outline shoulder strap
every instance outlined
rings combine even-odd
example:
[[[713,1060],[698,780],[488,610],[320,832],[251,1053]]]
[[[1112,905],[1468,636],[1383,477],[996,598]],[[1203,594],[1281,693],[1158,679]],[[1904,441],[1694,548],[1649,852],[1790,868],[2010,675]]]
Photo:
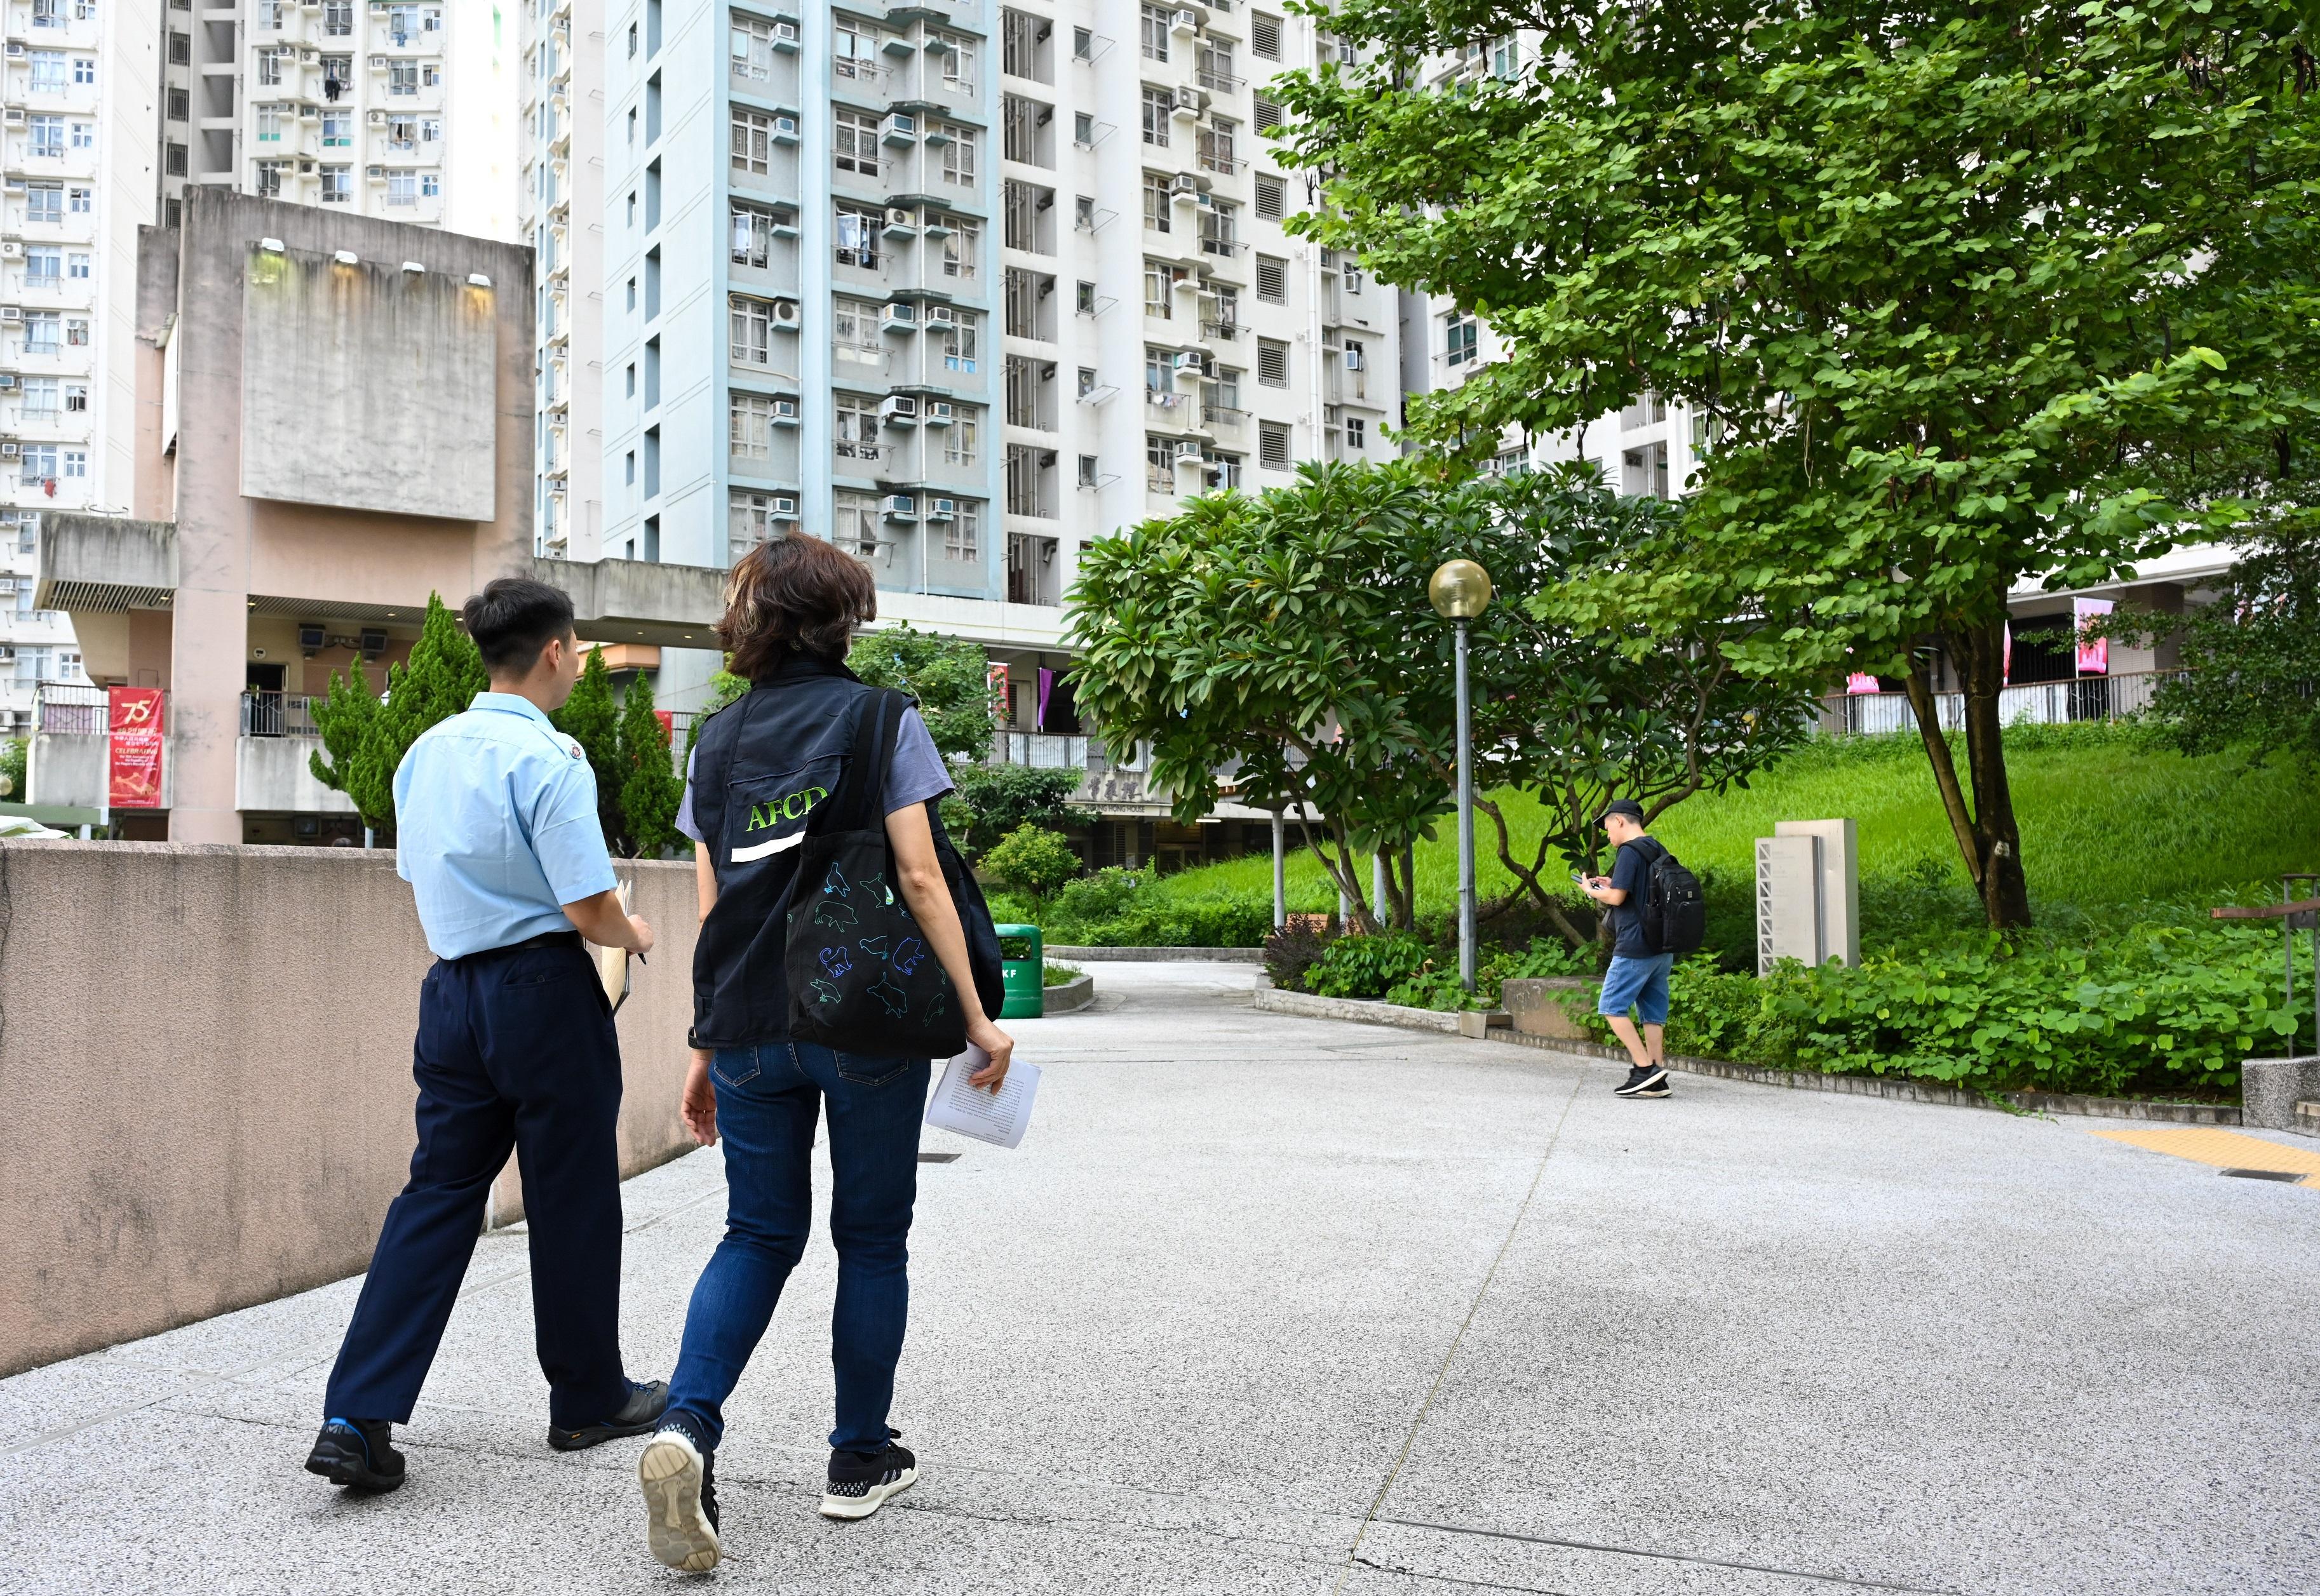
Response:
[[[880,807],[887,771],[891,766],[902,712],[908,700],[892,690],[875,690],[864,696],[870,701],[858,712],[847,766],[830,807],[835,830],[876,830],[884,821]]]

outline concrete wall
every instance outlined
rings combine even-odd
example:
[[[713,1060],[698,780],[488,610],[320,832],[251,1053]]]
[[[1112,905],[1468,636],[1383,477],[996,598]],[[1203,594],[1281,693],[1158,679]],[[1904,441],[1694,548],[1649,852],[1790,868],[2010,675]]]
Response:
[[[104,1347],[363,1270],[386,1204],[404,1181],[413,1137],[411,1048],[420,983],[430,959],[388,851],[51,842],[0,843],[0,1375]],[[689,863],[636,866],[639,906],[664,940],[619,1018],[627,1083],[619,1134],[623,1173],[648,1168],[691,1145],[678,1119],[696,910]],[[510,1219],[513,1171],[501,1179],[499,1219]]]
[[[237,760],[237,807],[245,812],[319,814],[355,814],[355,806],[341,793],[327,788],[313,777],[308,757],[322,749],[319,738],[293,736],[242,736],[239,742]]]

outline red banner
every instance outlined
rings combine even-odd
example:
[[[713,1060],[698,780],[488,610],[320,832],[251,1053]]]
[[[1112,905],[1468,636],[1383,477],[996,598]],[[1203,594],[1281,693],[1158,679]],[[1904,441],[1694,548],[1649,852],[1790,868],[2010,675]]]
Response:
[[[117,687],[108,688],[110,761],[108,802],[111,807],[158,808],[163,806],[164,696],[159,689]]]

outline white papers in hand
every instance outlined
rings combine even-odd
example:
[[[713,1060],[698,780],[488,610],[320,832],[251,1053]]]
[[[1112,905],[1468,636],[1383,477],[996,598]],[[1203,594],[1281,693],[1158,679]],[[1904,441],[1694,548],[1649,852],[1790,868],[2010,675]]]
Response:
[[[925,1121],[927,1124],[1008,1149],[1018,1148],[1028,1126],[1041,1072],[1037,1066],[1014,1061],[997,1094],[968,1085],[969,1077],[989,1063],[989,1054],[971,1043],[965,1051],[949,1060],[929,1101]]]

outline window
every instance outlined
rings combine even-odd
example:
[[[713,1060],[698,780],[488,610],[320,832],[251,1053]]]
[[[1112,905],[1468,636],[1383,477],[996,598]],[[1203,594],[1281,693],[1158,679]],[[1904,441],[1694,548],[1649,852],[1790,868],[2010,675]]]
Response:
[[[421,140],[425,143],[438,143],[442,138],[442,123],[440,118],[430,117],[420,119]]]
[[[1282,112],[1278,102],[1266,95],[1259,94],[1253,96],[1252,109],[1253,113],[1252,121],[1255,131],[1261,136],[1265,135],[1282,122]]]
[[[1264,469],[1285,471],[1291,468],[1291,428],[1289,423],[1275,421],[1260,421],[1259,426],[1259,464]]]
[[[278,160],[261,160],[257,163],[258,194],[262,197],[279,197],[285,162]]]
[[[1171,10],[1166,6],[1147,3],[1140,6],[1139,39],[1142,57],[1165,63],[1169,58]]]
[[[278,142],[282,140],[286,119],[283,107],[268,105],[258,108],[256,121],[258,142]]]
[[[73,214],[89,214],[93,208],[93,190],[86,187],[73,187],[68,190],[68,208]]]
[[[1237,206],[1218,201],[1202,211],[1199,221],[1202,252],[1212,255],[1230,257],[1239,248],[1237,239]]]
[[[419,62],[399,60],[390,62],[388,88],[391,96],[416,96],[420,86],[420,72]]]
[[[64,153],[64,122],[61,117],[53,115],[32,115],[28,122],[29,153],[35,158],[61,158]]]
[[[977,48],[974,41],[963,35],[943,32],[933,35],[933,40],[941,45],[944,59],[942,80],[946,92],[971,96],[977,91],[975,83]]]
[[[1290,347],[1287,341],[1261,338],[1257,341],[1257,366],[1259,385],[1285,388],[1289,385],[1289,365]]]
[[[58,473],[58,447],[51,444],[25,444],[22,449],[22,480],[29,484],[55,479]],[[29,609],[29,598],[25,607]]]
[[[1001,185],[1005,244],[1008,248],[1040,253],[1053,253],[1052,230],[1046,223],[1053,201],[1053,191],[1010,180]]]
[[[1096,306],[1097,295],[1096,284],[1092,281],[1081,280],[1075,285],[1075,313],[1092,316],[1097,313]]]
[[[837,457],[875,461],[879,459],[877,400],[849,394],[838,394],[834,402],[834,447]]]
[[[1459,311],[1454,310],[1445,314],[1445,363],[1453,366],[1473,362],[1476,357],[1477,325],[1473,318]]]
[[[59,316],[54,311],[27,311],[23,323],[23,353],[54,355],[59,348]]]
[[[171,176],[182,176],[186,175],[188,167],[188,147],[183,144],[172,142],[166,145],[164,151],[165,174]]]
[[[1491,73],[1501,80],[1511,80],[1519,74],[1521,59],[1519,42],[1512,37],[1495,41],[1491,47]]]
[[[945,216],[936,219],[950,230],[943,241],[943,272],[946,276],[964,280],[976,278],[980,243],[980,221],[959,216]]]
[[[1008,160],[1050,167],[1055,164],[1051,157],[1042,157],[1040,131],[1053,117],[1053,107],[1020,95],[1009,95],[1002,96],[1003,157]]]
[[[65,320],[65,342],[68,347],[86,347],[90,342],[91,322],[86,318],[69,317]]]
[[[1098,455],[1083,454],[1077,456],[1077,483],[1083,488],[1096,488],[1099,484],[1100,464]]]
[[[69,279],[86,280],[91,276],[92,257],[88,252],[81,251],[68,252],[67,258],[67,275]]]
[[[1142,188],[1144,225],[1151,231],[1165,234],[1171,231],[1170,179],[1159,174],[1146,173]]]
[[[975,181],[979,134],[977,130],[954,125],[948,128],[950,141],[943,148],[942,176],[945,182],[971,186]]]
[[[838,361],[868,365],[883,365],[884,356],[878,323],[880,307],[873,302],[838,297],[833,303],[833,350]]]
[[[737,107],[730,113],[730,163],[733,170],[757,175],[769,174],[772,118],[765,113]]]
[[[836,262],[875,270],[878,265],[876,243],[883,219],[881,212],[841,204],[835,209]]]
[[[1042,66],[1044,33],[1052,30],[1052,26],[1028,14],[1010,9],[1001,10],[1002,70],[1010,75],[1045,83],[1052,81],[1051,74]]]
[[[833,113],[833,162],[836,171],[875,176],[880,170],[878,149],[879,118],[875,113],[840,108]]]
[[[1147,435],[1146,450],[1146,483],[1148,491],[1172,495],[1174,491],[1174,446],[1173,440]]]
[[[842,16],[836,19],[833,36],[833,74],[841,79],[874,80],[879,76],[877,30],[869,23]]]
[[[1243,477],[1243,458],[1238,455],[1219,454],[1204,456],[1210,488],[1229,491],[1241,488]]]
[[[351,167],[344,165],[332,166],[327,165],[320,168],[322,203],[347,203],[352,199]]]
[[[731,206],[731,259],[734,264],[763,268],[769,264],[773,220],[772,212],[735,202]]]
[[[951,465],[972,466],[977,463],[979,453],[979,435],[982,413],[980,410],[960,407],[946,439],[944,456],[945,463]]]
[[[1198,53],[1197,74],[1201,86],[1218,93],[1229,94],[1236,92],[1240,86],[1240,80],[1234,73],[1233,44],[1228,41],[1212,38],[1202,41]]]
[[[879,527],[877,502],[875,495],[840,491],[833,494],[833,523],[830,538],[833,545],[858,557],[876,549]]]
[[[1219,410],[1237,412],[1241,408],[1241,383],[1244,373],[1241,369],[1219,366],[1215,371],[1214,379],[1209,389],[1207,410],[1213,412]]]
[[[189,121],[189,92],[183,88],[171,87],[166,91],[166,113],[168,120],[182,122]]]
[[[168,59],[171,64],[190,65],[191,44],[189,34],[172,32],[168,36]],[[260,51],[259,58],[261,71],[261,82],[279,83],[279,66],[283,53],[279,51]],[[276,64],[276,76],[270,79],[263,77],[263,71],[269,56]]]
[[[1339,257],[1344,293],[1349,295],[1359,296],[1364,291],[1364,275],[1356,257],[1349,252]]]
[[[405,207],[414,205],[418,197],[416,174],[403,171],[397,171],[387,174],[385,202],[388,206]]]
[[[1238,289],[1220,284],[1211,285],[1215,295],[1214,327],[1228,337],[1236,336],[1239,320]]]
[[[1174,353],[1169,349],[1146,346],[1146,386],[1148,393],[1171,396],[1174,395]]]
[[[773,52],[773,24],[766,21],[748,17],[737,13],[731,18],[730,46],[731,77],[739,82],[763,82],[769,78]]]
[[[1145,86],[1141,94],[1141,127],[1144,144],[1165,149],[1170,143],[1170,122],[1174,102],[1173,91]]]
[[[945,525],[944,557],[954,561],[973,562],[981,559],[979,536],[982,508],[978,501],[960,500],[956,506],[952,520]]]
[[[980,312],[959,309],[954,326],[941,336],[945,368],[950,371],[971,374],[978,369],[979,347],[982,317]]]
[[[627,32],[627,54],[630,59],[634,59],[639,52],[639,25],[631,22]]]
[[[324,148],[348,148],[351,146],[352,111],[324,112],[322,121],[322,142]]]
[[[87,452],[84,449],[68,449],[63,451],[63,475],[68,479],[86,478],[87,474]]]
[[[774,534],[770,512],[772,495],[742,490],[729,491],[729,564],[737,562],[753,547],[769,540]]]
[[[1175,269],[1166,265],[1147,259],[1145,264],[1144,279],[1144,311],[1147,317],[1163,320],[1173,320],[1173,288],[1177,276]]]
[[[1238,167],[1236,136],[1237,124],[1228,120],[1212,118],[1210,124],[1199,134],[1200,159],[1203,167],[1226,176],[1235,175]]]
[[[64,185],[58,183],[32,183],[27,185],[25,221],[29,225],[61,223],[64,218]]]
[[[1286,302],[1286,262],[1282,258],[1259,255],[1255,262],[1256,296],[1260,302],[1282,304]]]
[[[62,51],[33,50],[29,53],[30,79],[28,87],[32,93],[63,93],[67,86],[67,57]]]
[[[1260,219],[1278,221],[1284,217],[1286,207],[1286,181],[1278,175],[1258,173],[1255,176],[1255,212]]]
[[[1074,59],[1092,65],[1095,56],[1095,36],[1090,27],[1074,27]]]
[[[1358,453],[1365,448],[1366,422],[1363,418],[1348,416],[1345,421],[1345,439],[1348,451]]]
[[[1249,20],[1249,40],[1252,54],[1260,59],[1278,62],[1282,60],[1282,23],[1280,19],[1252,11]]]
[[[736,392],[730,395],[729,412],[729,454],[736,459],[767,461],[771,456],[773,401],[769,397]]]
[[[22,414],[27,418],[50,418],[59,413],[59,380],[52,377],[28,377],[22,380]]]
[[[95,140],[95,123],[75,122],[71,128],[71,145],[76,149],[89,149],[94,148]]]
[[[24,254],[24,275],[26,287],[32,289],[54,289],[61,280],[63,251],[56,246],[33,245],[26,248]]]
[[[774,324],[774,306],[767,301],[739,295],[730,296],[730,358],[733,363],[759,367],[770,367],[770,340]]]
[[[1076,393],[1078,397],[1084,398],[1092,392],[1098,384],[1098,374],[1095,368],[1079,367],[1076,374]]]

